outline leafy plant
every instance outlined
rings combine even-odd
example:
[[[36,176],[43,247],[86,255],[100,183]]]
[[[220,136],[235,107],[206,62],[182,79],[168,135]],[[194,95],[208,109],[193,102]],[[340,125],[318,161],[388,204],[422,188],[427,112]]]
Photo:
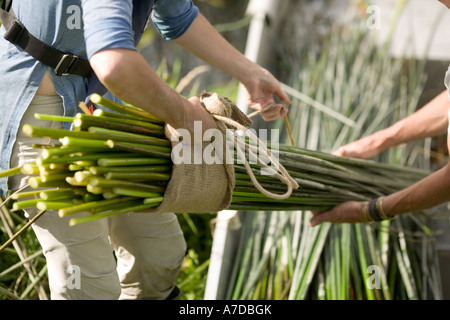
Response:
[[[309,212],[277,212],[267,211],[253,212],[245,211],[240,214],[243,226],[225,299],[329,299],[336,300],[359,299],[438,299],[442,297],[439,271],[434,244],[434,230],[429,226],[434,210],[426,212],[415,212],[401,216],[394,220],[370,224],[338,225],[324,224],[314,228],[309,227]],[[418,99],[422,91],[424,62],[392,58],[388,53],[380,48],[358,16],[354,20],[343,25],[333,25],[319,49],[307,39],[301,42],[290,42],[291,47],[278,47],[289,67],[281,75],[298,94],[293,93],[294,100],[289,113],[289,118],[297,147],[330,152],[342,145],[386,127],[416,110]],[[427,148],[427,140],[391,148],[379,156],[376,161],[425,169],[426,155],[416,153]],[[345,117],[349,122],[333,117],[302,99],[303,94]],[[289,143],[283,120],[272,126],[283,133],[282,142]],[[370,188],[371,184],[362,183],[361,190]]]

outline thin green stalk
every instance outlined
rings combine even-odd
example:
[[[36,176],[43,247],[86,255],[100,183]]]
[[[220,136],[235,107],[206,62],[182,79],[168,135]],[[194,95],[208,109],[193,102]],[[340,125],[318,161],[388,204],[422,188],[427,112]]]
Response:
[[[96,135],[103,139],[110,139],[110,140],[126,142],[141,143],[152,145],[157,145],[167,147],[171,147],[171,141],[165,138],[161,138],[150,136],[116,130],[106,129],[107,128],[93,127],[92,126],[88,128],[88,132]]]
[[[162,147],[147,145],[142,144],[126,143],[119,142],[108,140],[107,142],[107,146],[115,150],[141,154],[152,157],[162,158],[169,159],[171,158],[171,149]]]
[[[59,217],[63,217],[72,214],[84,211],[88,211],[95,208],[113,204],[115,204],[134,199],[132,198],[134,197],[123,196],[125,197],[114,198],[116,199],[103,200],[85,203],[65,208],[61,208],[58,212]]]
[[[239,270],[240,270],[237,276],[236,282],[234,286],[234,290],[231,296],[231,300],[237,300],[242,294],[244,283],[244,281],[247,276],[249,263],[252,251],[254,237],[250,236],[246,239],[242,239],[243,243],[245,243],[245,246],[243,246],[243,252],[242,259]],[[255,217],[254,220],[255,222]]]
[[[40,158],[37,159],[36,162],[38,165],[49,164],[62,164],[75,163],[84,161],[99,161],[103,159],[106,163],[110,159],[125,158],[131,154],[127,153],[109,152],[100,153],[90,153],[82,155],[66,156],[46,159]],[[90,165],[90,162],[87,164]]]
[[[59,147],[44,149],[41,154],[41,158],[45,159],[54,158],[60,156],[66,156],[76,154],[81,154],[86,152],[86,149],[83,149],[77,146],[78,147]],[[94,149],[90,151],[92,152],[96,149]]]
[[[265,267],[269,261],[270,257],[270,251],[277,240],[281,231],[276,229],[276,221],[277,215],[271,214],[267,233],[266,242],[263,249],[261,254],[261,258],[258,262],[256,268],[252,268],[251,272],[250,272],[246,286],[241,296],[244,299],[248,299],[249,294],[254,288],[257,282]],[[281,218],[283,222],[280,225],[280,226],[287,222],[288,220],[284,214]]]
[[[40,181],[41,181],[44,183],[58,181],[56,182],[63,181],[64,181],[66,177],[70,175],[70,172],[65,172],[61,173],[52,174],[40,175],[39,177]],[[33,185],[34,184],[29,182],[32,187],[37,188]]]
[[[28,198],[30,197],[35,198],[39,197],[40,191],[26,191],[22,192],[18,192],[11,195],[11,199],[16,200],[22,199],[24,198]]]
[[[14,300],[19,300],[20,298],[20,297],[16,295],[9,290],[2,287],[0,287],[0,293],[4,294],[5,295],[11,299]]]
[[[95,127],[97,126],[90,126],[87,131],[76,131],[61,129],[44,127],[25,124],[22,128],[23,132],[31,137],[46,137],[54,139],[58,139],[66,137],[72,137],[86,139],[97,139],[106,140],[111,139],[119,141],[130,142],[145,143],[164,146],[170,146],[170,141],[164,138],[156,137],[117,130]]]
[[[147,204],[140,204],[133,206],[128,207],[124,209],[114,210],[110,210],[102,212],[100,212],[90,216],[75,218],[70,219],[69,223],[71,226],[76,225],[82,223],[105,218],[126,213],[136,212],[143,211],[147,209],[155,207],[159,205],[159,203],[151,203]]]
[[[240,292],[236,292],[241,289],[241,281],[237,281],[238,275],[242,270],[247,263],[246,257],[251,253],[244,254],[244,250],[246,252],[250,250],[247,244],[250,234],[250,223],[245,223],[250,219],[254,220],[255,215],[250,213],[246,215],[245,214],[243,220],[243,224],[239,234],[239,242],[237,243],[236,256],[235,263],[231,265],[231,270],[227,287],[225,291],[224,298],[229,300],[235,297],[239,296]]]
[[[22,165],[21,173],[25,174],[26,175],[35,175],[48,170],[47,168],[37,166],[35,163],[29,163]]]
[[[73,131],[62,129],[44,127],[26,124],[25,123],[22,127],[23,134],[24,133],[30,137],[45,137],[53,139],[58,139],[63,138],[67,136],[71,137],[86,138],[86,139],[93,138],[96,136],[88,132],[82,131]]]
[[[183,287],[187,285],[191,281],[198,275],[200,274],[209,267],[209,264],[210,260],[208,259],[199,266],[191,273],[180,283],[179,282],[178,286],[182,291],[183,289]]]
[[[65,137],[59,139],[63,146],[67,147],[92,148],[98,151],[105,150],[109,149],[106,143],[106,140],[88,139],[77,138],[73,137]]]
[[[171,172],[171,166],[161,165],[156,165],[154,166],[147,166],[117,167],[105,167],[95,166],[89,168],[90,172],[95,175],[103,175],[112,172],[117,173],[127,173],[132,174],[145,173],[149,173],[153,172],[158,173]]]
[[[163,158],[152,158],[139,156],[137,157],[127,156],[127,154],[122,154],[122,158],[112,158],[107,156],[103,157],[98,160],[98,165],[104,167],[132,166],[152,165],[165,164],[169,164],[171,160]]]
[[[164,197],[160,196],[154,196],[156,197],[146,198],[144,199],[143,203],[146,204],[150,204],[154,203],[153,204],[157,203],[157,204],[161,203],[164,199]]]
[[[406,251],[406,242],[403,230],[400,219],[396,219],[396,225],[399,231],[398,238],[398,243],[396,240],[394,243],[394,248],[397,259],[397,262],[400,270],[400,274],[407,294],[409,299],[414,300],[418,299],[417,293],[416,286],[412,272],[410,260]]]
[[[0,216],[9,238],[0,248],[0,253],[8,246],[12,244],[17,254],[21,261],[24,261],[28,255],[27,250],[20,236],[24,231],[42,215],[45,211],[39,212],[30,219],[19,231],[15,232],[14,224],[11,218],[11,215],[7,208],[2,206]],[[42,285],[34,281],[36,278],[36,270],[34,265],[28,262],[24,264],[25,271],[29,278],[33,282],[33,286],[36,290],[40,299],[47,299],[47,295]]]
[[[102,117],[104,116],[109,117],[113,117],[121,119],[136,120],[136,116],[122,113],[123,112],[113,112],[104,110],[99,108],[94,111],[93,115],[98,117]],[[147,119],[140,117],[142,118],[139,118],[140,121],[147,121]]]
[[[388,284],[384,268],[383,269],[382,260],[380,255],[380,251],[376,245],[376,242],[374,238],[373,229],[370,225],[366,225],[365,228],[369,250],[371,257],[372,262],[377,266],[379,271],[378,276],[381,287],[376,289],[375,293],[378,297],[380,293],[378,291],[380,288],[383,295],[383,299],[387,300],[391,300]]]
[[[6,276],[11,272],[21,267],[23,267],[24,264],[29,262],[33,260],[38,257],[43,255],[43,251],[44,250],[40,249],[26,258],[26,259],[20,261],[1,272],[0,273],[0,279]]]
[[[47,273],[47,264],[43,266],[39,273],[32,281],[22,293],[20,297],[20,300],[24,300],[27,296],[31,290],[35,289],[35,288],[42,280],[46,275]]]
[[[306,298],[307,290],[311,282],[315,272],[318,262],[320,258],[320,254],[327,238],[329,230],[331,226],[330,224],[326,224],[319,226],[319,233],[315,242],[314,246],[310,247],[312,248],[311,253],[308,257],[307,263],[304,264],[306,273],[303,277],[298,287],[295,292],[296,299],[302,300]]]
[[[64,201],[66,202],[58,201],[59,202],[53,201],[47,201],[39,200],[35,205],[37,209],[42,210],[58,210],[63,208],[70,207],[74,205],[74,202],[72,201]]]
[[[89,181],[89,185],[94,187],[107,188],[113,189],[111,188],[120,187],[133,188],[137,190],[146,191],[150,192],[161,193],[165,191],[165,187],[157,185],[153,185],[146,183],[142,183],[123,180],[107,179],[99,178],[95,178]]]
[[[155,130],[155,132],[159,132],[163,131],[165,126],[152,123],[141,121],[137,119],[127,119],[123,118],[111,117],[104,116],[100,117],[92,115],[82,114],[80,113],[75,116],[74,122],[74,126],[78,127],[77,126],[77,122],[79,118],[82,122],[86,121],[89,123],[109,123],[124,124],[146,128]],[[88,127],[84,128],[87,129]]]
[[[41,177],[34,177],[34,176],[28,178],[28,183],[33,189],[44,188],[50,188],[65,187],[69,187],[70,185],[64,179],[49,181],[46,182],[41,179]]]
[[[362,277],[363,285],[365,288],[366,295],[368,300],[375,300],[375,296],[373,291],[371,287],[370,289],[368,283],[369,278],[367,274],[368,267],[367,258],[365,253],[366,251],[364,245],[364,239],[362,233],[362,227],[360,224],[356,224],[355,226],[354,224],[354,230],[356,235],[357,247],[358,245],[359,259]]]
[[[358,264],[358,259],[350,259],[351,266],[350,270],[351,274],[353,294],[352,299],[357,300],[364,300],[364,295],[365,281],[362,276],[361,271]],[[359,256],[358,245],[354,231],[352,227],[352,253],[357,257]]]
[[[35,207],[39,199],[30,199],[26,200],[23,200],[14,202],[12,207],[12,211],[16,211],[24,209],[29,208]]]
[[[350,271],[351,249],[351,226],[347,224],[343,224],[341,228],[341,236],[342,252],[341,267],[342,273],[341,271],[340,299],[347,300],[349,299],[350,279]]]
[[[35,113],[34,115],[35,119],[41,120],[45,120],[59,122],[72,122],[74,119],[74,117],[60,116],[44,114]]]
[[[115,111],[126,114],[147,119],[153,121],[157,123],[162,123],[162,120],[141,109],[135,108],[120,104],[108,99],[97,94],[90,95],[90,99],[94,104],[98,104]]]
[[[121,187],[117,187],[112,189],[113,192],[120,195],[127,196],[143,198],[150,198],[159,197],[162,195],[158,193],[157,193],[141,191],[142,190],[138,190],[131,188]]]
[[[20,167],[16,167],[0,172],[0,178],[12,176],[16,175],[21,173],[22,166],[18,166]]]
[[[145,135],[157,135],[162,137],[164,134],[164,129],[156,129],[123,123],[117,122],[113,122],[104,120],[99,117],[87,118],[78,118],[78,117],[74,119],[73,124],[75,131],[79,131],[84,132],[90,127],[99,127],[114,130],[125,131],[125,132],[142,134]]]

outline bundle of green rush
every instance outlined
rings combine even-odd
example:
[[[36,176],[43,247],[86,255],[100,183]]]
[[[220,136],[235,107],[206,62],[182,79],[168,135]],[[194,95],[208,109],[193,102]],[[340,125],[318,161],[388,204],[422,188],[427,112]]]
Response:
[[[136,107],[114,102],[94,94],[91,98],[94,103],[111,110],[98,109],[91,115],[78,113],[74,118],[35,114],[38,119],[73,122],[73,130],[56,129],[27,125],[22,128],[27,135],[34,137],[46,137],[60,140],[57,144],[45,147],[36,162],[1,172],[0,177],[12,176],[20,173],[29,175],[28,183],[32,191],[18,191],[9,196],[13,200],[12,211],[35,207],[41,210],[57,210],[61,217],[81,212],[91,213],[69,220],[72,225],[114,215],[145,210],[160,205],[172,173],[171,142],[164,134],[164,123],[145,111]],[[428,173],[423,171],[364,160],[352,159],[281,144],[271,152],[299,186],[286,199],[275,199],[261,193],[239,156],[234,156],[235,184],[229,209],[254,211],[325,210],[347,200],[363,200],[399,190],[425,177]],[[260,162],[250,163],[250,167],[261,188],[275,194],[284,194],[287,186],[277,178],[264,172]],[[246,140],[247,152],[256,146]]]

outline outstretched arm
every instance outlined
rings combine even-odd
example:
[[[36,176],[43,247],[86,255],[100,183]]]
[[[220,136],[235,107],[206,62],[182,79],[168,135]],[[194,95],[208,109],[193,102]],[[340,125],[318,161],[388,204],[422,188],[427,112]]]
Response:
[[[176,128],[184,128],[193,132],[194,121],[202,121],[202,128],[205,130],[216,127],[212,118],[201,105],[198,98],[187,99],[179,94],[161,79],[136,49],[133,31],[133,2],[129,0],[82,0],[84,31],[87,55],[94,71],[102,83],[117,97],[122,100],[139,107],[162,119],[168,124]],[[179,6],[172,2],[169,9],[176,10]]]
[[[202,121],[202,129],[205,130],[216,127],[214,121],[201,105],[199,99],[195,97],[187,99],[179,94],[163,81],[149,65],[141,54],[134,50],[122,49],[107,49],[98,52],[91,57],[90,62],[96,74],[103,84],[120,99],[134,105],[138,106],[164,121],[175,128],[183,128],[193,132],[194,121]]]
[[[382,204],[382,209],[388,216],[392,217],[409,212],[418,211],[430,208],[446,202],[450,201],[450,161],[446,166],[414,184],[404,189],[384,197]],[[448,128],[448,114],[449,110],[448,93],[446,90],[422,109],[391,127],[387,129],[391,133],[377,133],[382,136],[391,137],[391,142],[383,145],[385,147],[412,140],[444,133],[446,128]],[[365,221],[362,214],[362,202],[352,201],[348,201],[337,206],[326,212],[313,212],[310,224],[314,226],[324,222],[341,223],[353,223]],[[363,139],[347,146],[357,147],[359,143],[362,147],[365,141]],[[450,137],[448,134],[447,139],[447,147],[450,151]],[[355,147],[352,154],[358,151]]]
[[[384,197],[382,208],[386,215],[392,217],[409,212],[419,211],[433,207],[446,202],[450,201],[450,166],[448,163],[446,166],[407,188]],[[339,223],[350,223],[363,222],[361,211],[362,202],[352,201],[348,201],[337,206],[326,212],[314,212],[310,224],[313,226],[326,222]]]
[[[216,67],[239,80],[246,88],[249,94],[249,106],[257,110],[259,110],[269,105],[274,103],[274,95],[278,97],[280,101],[286,104],[292,103],[281,87],[279,83],[270,72],[258,65],[248,59],[221,36],[212,26],[202,14],[199,14],[187,31],[180,37],[174,40],[181,46],[206,62]],[[288,111],[280,104],[276,107],[271,109],[261,114],[265,120],[273,120],[285,115]]]
[[[427,104],[411,115],[399,121],[390,127],[379,131],[371,135],[358,140],[341,147],[335,153],[336,155],[360,158],[372,158],[388,148],[404,143],[429,137],[434,137],[440,135],[445,134],[448,124],[448,118],[447,114],[450,108],[449,93],[446,89]]]

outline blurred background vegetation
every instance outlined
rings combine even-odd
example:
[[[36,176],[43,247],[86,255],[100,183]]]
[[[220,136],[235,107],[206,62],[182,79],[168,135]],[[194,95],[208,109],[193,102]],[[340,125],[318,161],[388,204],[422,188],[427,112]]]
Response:
[[[208,66],[202,61],[188,53],[174,43],[163,40],[150,23],[138,48],[149,63],[168,84],[187,97],[199,94],[202,90],[213,91],[234,101],[237,97],[238,87],[237,81],[213,67]],[[46,264],[40,247],[30,227],[16,242],[0,254],[0,300],[18,299],[35,300],[49,298]],[[320,43],[306,43],[304,35],[309,35],[311,39],[322,39],[327,33],[323,26],[330,25],[333,16],[322,12],[318,4],[314,11],[314,5],[320,1],[306,0],[295,0],[296,5],[301,2],[310,4],[311,10],[293,18],[299,11],[291,10],[289,17],[283,17],[286,23],[280,38],[276,35],[272,35],[275,54],[266,68],[275,73],[281,81],[294,84],[292,77],[297,77],[301,70],[299,58],[307,44],[311,49],[311,62],[314,54],[318,55],[321,50]],[[216,214],[194,214],[184,213],[179,215],[179,220],[187,242],[186,256],[177,283],[182,291],[181,300],[203,300],[213,239]],[[240,51],[244,52],[250,19],[245,16],[248,0],[193,0],[200,10],[226,39]],[[4,206],[1,213],[0,230],[0,244],[4,243],[10,236],[27,222],[20,213],[10,213]],[[442,89],[442,75],[438,80],[428,77],[423,84],[423,93],[418,104],[419,106]],[[424,69],[431,74],[441,75],[448,61],[428,62]],[[445,151],[441,151],[442,139],[435,139],[432,144],[438,158],[434,159],[436,166],[440,166],[446,159]],[[310,24],[314,29],[300,28],[294,22],[301,24],[302,20]],[[361,0],[362,8],[369,2]],[[296,126],[296,130],[301,130],[300,126]]]
[[[230,77],[216,69],[206,66],[204,62],[186,52],[173,42],[162,39],[151,23],[145,32],[138,48],[149,63],[166,82],[186,96],[198,95],[203,89],[216,92],[231,99],[236,99],[238,83]],[[40,246],[34,234],[32,228],[28,228],[17,240],[0,254],[0,300],[15,300],[20,299],[29,300],[50,299],[48,284],[46,263]],[[203,298],[213,236],[215,213],[191,215],[187,213],[179,215],[179,220],[187,242],[187,252],[177,283],[183,292],[181,299],[195,300]],[[221,33],[228,40],[241,51],[245,45],[248,21],[244,16],[248,1],[236,0],[198,0],[194,2],[200,10]],[[0,244],[4,243],[17,231],[25,225],[27,221],[20,212],[9,212],[8,207],[2,207],[0,226]]]

